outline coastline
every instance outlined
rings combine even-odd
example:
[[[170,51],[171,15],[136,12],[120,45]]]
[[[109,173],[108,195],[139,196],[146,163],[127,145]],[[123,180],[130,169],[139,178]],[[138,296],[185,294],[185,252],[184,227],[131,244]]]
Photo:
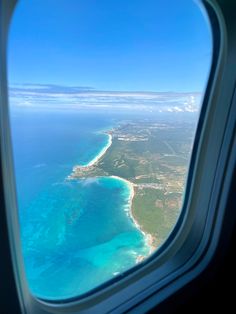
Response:
[[[79,166],[80,167],[88,167],[92,166],[98,162],[99,160],[106,152],[112,144],[112,135],[110,133],[106,133],[106,132],[102,134],[106,134],[108,137],[108,141],[106,145],[107,146],[104,146],[101,150],[90,162],[85,165]]]
[[[143,235],[144,236],[146,245],[149,247],[149,251],[147,256],[145,256],[139,255],[136,260],[136,263],[142,262],[144,259],[156,250],[156,247],[153,245],[154,239],[152,235],[145,232],[135,218],[133,214],[132,207],[133,199],[135,195],[134,185],[135,184],[130,181],[121,177],[113,175],[112,176],[108,176],[125,182],[129,188],[130,192],[129,201],[129,208],[130,208],[129,212],[129,216],[133,222],[135,226]]]
[[[128,202],[129,208],[128,215],[129,217],[133,222],[135,226],[143,235],[145,239],[145,243],[146,245],[149,249],[149,251],[147,255],[141,255],[137,256],[136,260],[136,264],[141,262],[152,253],[156,250],[156,248],[153,243],[154,243],[154,239],[152,235],[144,231],[138,222],[134,217],[132,207],[133,209],[133,199],[135,195],[135,188],[134,190],[135,184],[130,181],[121,177],[114,175],[110,175],[112,176],[107,176],[108,178],[112,178],[125,182],[129,189],[129,198]],[[70,180],[72,179],[76,176],[76,172],[78,168],[89,168],[94,166],[104,155],[112,144],[112,134],[108,133],[108,131],[105,131],[107,132],[103,132],[108,136],[108,141],[106,145],[101,150],[91,161],[84,165],[77,165],[73,167],[72,172],[72,173],[66,178]]]
[[[93,159],[86,164],[84,165],[75,165],[73,168],[71,174],[65,179],[69,180],[73,179],[73,178],[76,173],[77,169],[84,168],[89,168],[95,165],[102,157],[107,151],[112,144],[112,135],[110,133],[104,132],[108,137],[108,141],[106,145],[101,150]]]

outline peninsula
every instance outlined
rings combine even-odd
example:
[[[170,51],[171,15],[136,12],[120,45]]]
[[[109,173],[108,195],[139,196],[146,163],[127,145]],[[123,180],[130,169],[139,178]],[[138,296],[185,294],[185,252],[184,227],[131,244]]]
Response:
[[[109,137],[107,146],[86,166],[75,166],[68,179],[73,180],[73,179],[106,176],[115,177],[124,180],[130,185],[131,191],[131,211],[130,215],[136,225],[145,235],[147,243],[150,248],[150,253],[161,245],[166,239],[176,223],[182,204],[182,198],[191,148],[193,135],[193,126],[186,123],[184,124],[159,123],[148,121],[131,122],[124,121],[117,127],[105,132]]]

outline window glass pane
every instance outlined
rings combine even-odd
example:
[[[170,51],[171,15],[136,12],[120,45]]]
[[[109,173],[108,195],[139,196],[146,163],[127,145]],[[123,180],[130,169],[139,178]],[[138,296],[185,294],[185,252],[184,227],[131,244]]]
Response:
[[[146,259],[164,243],[176,223],[181,209],[186,178],[202,97],[210,68],[212,43],[208,23],[200,7],[193,1],[140,0],[100,1],[88,0],[32,1],[20,0],[13,18],[9,39],[8,67],[9,71],[10,115],[23,257],[29,286],[33,294],[44,299],[58,300],[78,296],[121,274]]]

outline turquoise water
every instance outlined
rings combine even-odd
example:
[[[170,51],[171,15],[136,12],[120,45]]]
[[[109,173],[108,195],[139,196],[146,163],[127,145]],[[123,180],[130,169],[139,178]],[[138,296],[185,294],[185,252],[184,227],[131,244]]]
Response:
[[[134,224],[127,214],[130,191],[125,182],[113,178],[105,177],[71,181],[65,180],[75,165],[84,165],[94,158],[107,143],[108,136],[98,131],[111,128],[115,122],[107,115],[96,115],[88,113],[60,113],[28,111],[12,112],[12,132],[16,179],[21,232],[21,239],[26,273],[30,289],[36,296],[46,299],[65,299],[85,293],[135,265],[137,256],[148,254],[148,249],[144,237]]]

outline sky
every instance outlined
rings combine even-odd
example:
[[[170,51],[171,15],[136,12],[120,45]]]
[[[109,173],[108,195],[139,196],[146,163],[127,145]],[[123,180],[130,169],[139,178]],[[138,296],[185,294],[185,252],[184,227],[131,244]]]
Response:
[[[8,54],[8,75],[10,85],[44,84],[62,86],[78,87],[103,91],[142,91],[165,92],[203,92],[206,84],[211,62],[212,39],[208,21],[196,1],[188,0],[71,0],[19,0],[12,21],[9,35]]]

